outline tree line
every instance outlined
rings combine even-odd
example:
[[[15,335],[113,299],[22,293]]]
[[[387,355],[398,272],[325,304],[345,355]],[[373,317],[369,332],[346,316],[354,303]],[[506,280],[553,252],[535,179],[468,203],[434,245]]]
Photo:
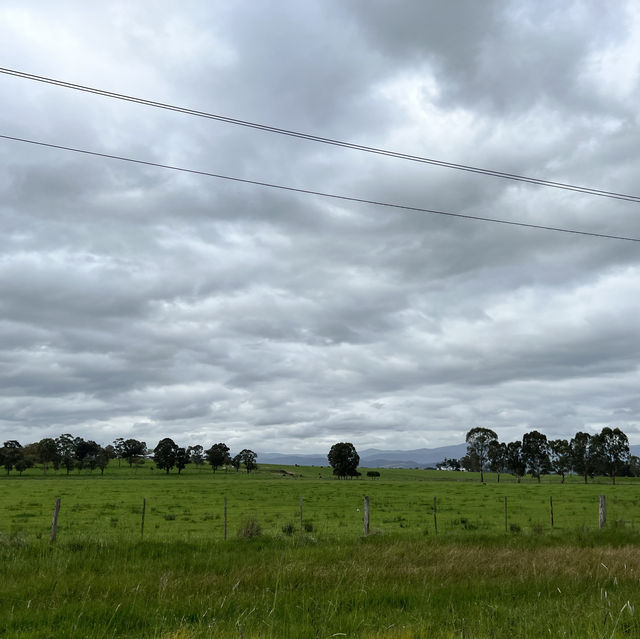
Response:
[[[484,471],[489,471],[497,474],[498,482],[502,473],[508,473],[516,477],[518,483],[527,473],[540,482],[542,474],[558,474],[564,484],[566,474],[571,473],[583,476],[585,482],[597,475],[608,476],[615,485],[616,476],[640,476],[640,458],[631,455],[627,435],[618,428],[604,427],[601,432],[593,435],[585,432],[577,432],[573,438],[548,440],[544,434],[536,430],[526,433],[521,440],[510,442],[500,442],[496,433],[489,428],[475,427],[466,433],[467,453],[460,459],[445,459],[439,466],[443,468],[480,472],[480,481],[484,482]]]
[[[8,475],[13,469],[21,475],[25,470],[39,464],[45,473],[50,469],[57,471],[64,469],[68,475],[74,468],[79,471],[84,469],[104,471],[110,461],[117,460],[119,467],[123,460],[131,467],[142,465],[148,457],[153,460],[158,468],[168,473],[175,467],[179,475],[190,462],[199,468],[209,464],[213,472],[222,467],[233,467],[237,472],[243,465],[248,474],[257,468],[257,454],[249,449],[244,449],[232,457],[229,447],[224,443],[215,443],[206,451],[202,445],[184,447],[179,446],[170,438],[162,438],[153,450],[148,448],[146,442],[131,438],[116,438],[112,444],[103,446],[92,440],[87,440],[67,434],[63,434],[55,438],[45,438],[33,443],[22,445],[16,440],[5,441],[0,449],[0,465],[4,467]]]

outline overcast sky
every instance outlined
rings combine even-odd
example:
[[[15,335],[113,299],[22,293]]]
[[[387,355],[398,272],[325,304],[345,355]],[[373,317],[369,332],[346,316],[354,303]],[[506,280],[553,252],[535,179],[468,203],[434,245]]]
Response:
[[[107,443],[118,437],[136,437],[153,446],[166,435],[181,445],[226,441],[233,450],[324,452],[336,441],[352,441],[358,448],[407,449],[460,443],[471,426],[491,427],[507,442],[535,428],[554,438],[616,425],[640,444],[640,244],[437,216],[302,195],[0,140],[0,438],[29,442],[66,432]],[[640,196],[640,11],[637,2],[391,1],[387,0],[112,2],[104,3],[5,0],[0,7],[0,66],[232,117],[437,159]],[[242,178],[450,212],[640,238],[640,204],[569,192],[318,144],[0,75],[0,133]]]

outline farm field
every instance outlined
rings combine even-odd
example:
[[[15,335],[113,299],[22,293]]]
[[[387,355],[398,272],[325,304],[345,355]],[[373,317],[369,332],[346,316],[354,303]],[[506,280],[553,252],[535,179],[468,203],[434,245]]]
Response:
[[[251,475],[188,469],[181,475],[113,467],[100,474],[43,474],[38,470],[0,480],[0,637],[149,637],[363,637],[626,637],[640,634],[636,606],[640,599],[640,485],[634,480],[584,485],[574,477],[564,486],[554,477],[519,484],[490,476],[482,486],[473,475],[430,471],[381,470],[382,478],[336,481],[327,468],[264,466]],[[61,503],[57,541],[48,543],[53,504],[59,496]],[[371,536],[362,537],[363,496],[371,497]],[[598,495],[606,494],[608,526],[598,530]],[[261,536],[239,539],[238,532],[252,520],[262,528]],[[228,510],[228,539],[224,540],[224,499]],[[146,500],[144,537],[141,533],[142,498]],[[299,497],[303,497],[303,529],[300,533]],[[554,529],[550,521],[549,496],[553,497]],[[437,535],[434,524],[433,497],[437,498]],[[504,497],[509,506],[505,533]]]

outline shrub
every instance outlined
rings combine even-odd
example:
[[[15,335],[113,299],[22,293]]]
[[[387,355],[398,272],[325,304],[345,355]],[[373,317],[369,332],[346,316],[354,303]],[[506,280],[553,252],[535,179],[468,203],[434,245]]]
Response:
[[[239,538],[251,538],[258,537],[262,535],[262,528],[259,522],[254,518],[248,518],[244,523],[239,529],[237,534]]]
[[[295,532],[295,528],[293,524],[291,523],[286,523],[282,528],[282,532],[287,535],[291,535]]]
[[[309,521],[305,521],[303,525],[304,531],[308,533],[313,532],[314,526],[313,528],[313,523]]]

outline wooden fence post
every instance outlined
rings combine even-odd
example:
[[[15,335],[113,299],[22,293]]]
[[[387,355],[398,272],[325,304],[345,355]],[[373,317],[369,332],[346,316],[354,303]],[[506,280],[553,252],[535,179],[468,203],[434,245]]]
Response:
[[[551,528],[553,531],[554,527],[554,518],[553,501],[552,496],[549,497],[550,511]]]
[[[599,500],[599,528],[601,529],[605,527],[606,523],[606,499],[605,495],[600,495]]]
[[[141,539],[143,538],[144,530],[145,519],[146,507],[146,498],[143,498],[142,510],[141,517]]]
[[[227,540],[227,499],[228,498],[224,497],[224,540]]]
[[[508,531],[508,510],[507,501],[507,497],[505,494],[504,499],[504,523],[505,533],[509,532]]]
[[[436,535],[438,534],[437,521],[437,499],[434,495],[433,502],[433,508],[434,528],[434,534]]]
[[[51,530],[50,539],[51,543],[55,541],[57,532],[58,518],[60,507],[61,499],[57,498],[55,503],[53,516]]]
[[[364,534],[366,537],[369,533],[370,519],[370,507],[369,496],[364,496]]]
[[[304,532],[303,531],[303,498],[301,495],[299,498],[299,525],[300,533]]]

